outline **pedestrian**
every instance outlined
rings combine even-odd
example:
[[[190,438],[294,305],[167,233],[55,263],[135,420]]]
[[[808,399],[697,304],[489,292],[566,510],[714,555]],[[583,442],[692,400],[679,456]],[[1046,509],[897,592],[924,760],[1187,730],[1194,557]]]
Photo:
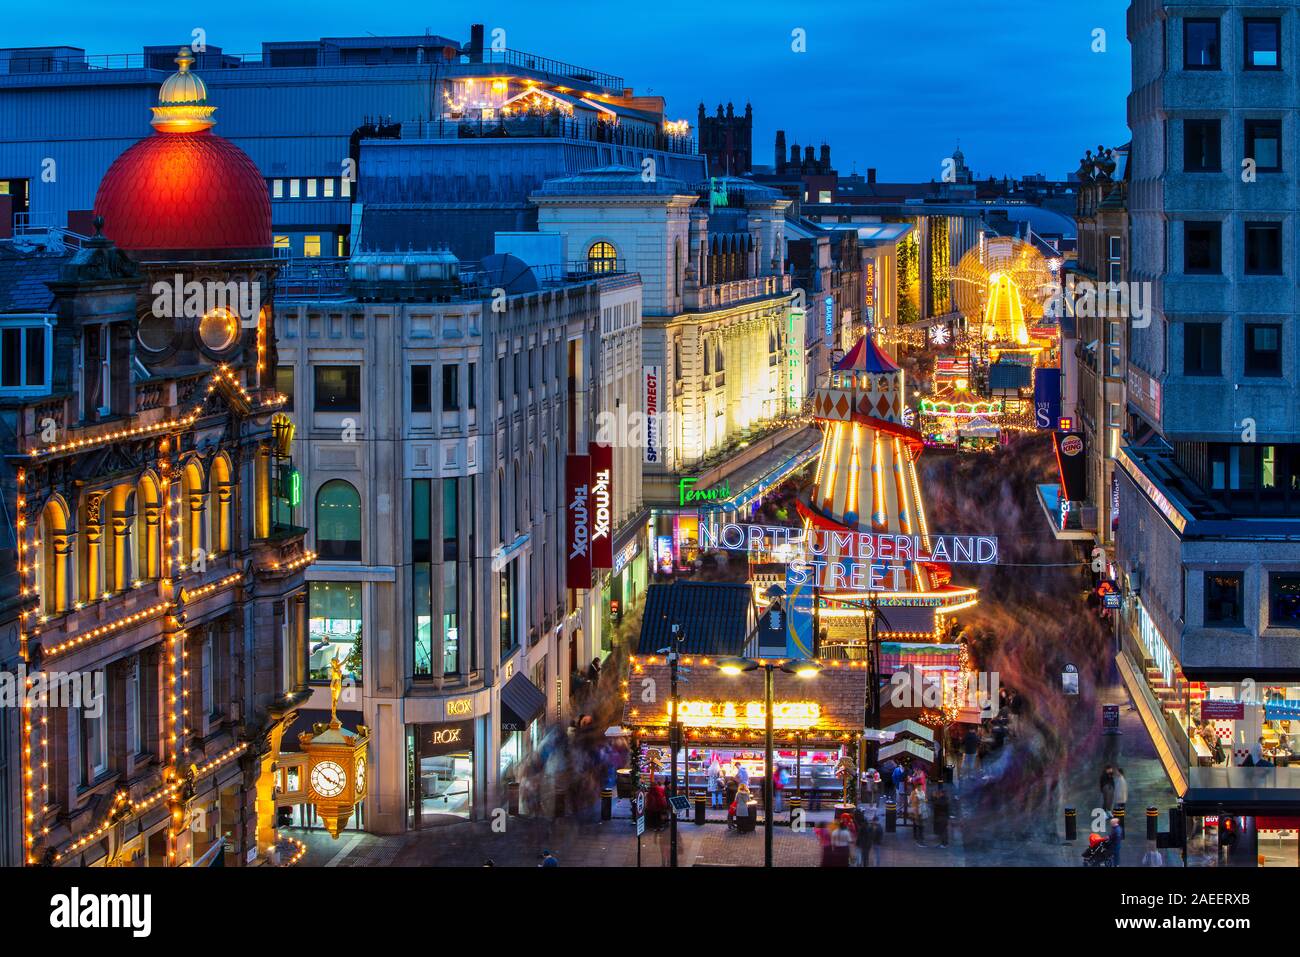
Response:
[[[559,861],[549,849],[543,849],[541,856],[541,862],[538,867],[559,867]]]
[[[948,843],[948,831],[950,815],[950,805],[946,789],[941,786],[937,786],[931,805],[931,810],[934,829],[940,848],[946,848]]]
[[[586,677],[593,691],[599,679],[601,666],[599,657],[592,659],[588,667]]]
[[[1142,866],[1151,867],[1157,867],[1164,866],[1164,859],[1162,854],[1154,843],[1150,843],[1146,852],[1143,857],[1141,862]]]
[[[735,775],[738,785],[743,784],[747,790],[750,782],[750,776],[746,767],[737,761]]]
[[[832,829],[830,833],[831,866],[840,867],[849,867],[852,851],[856,844],[856,835],[851,816],[845,812],[837,821],[832,823]]]
[[[730,823],[734,818],[734,804],[739,785],[734,777],[726,780],[726,782],[723,806],[729,809],[727,819]]]
[[[774,812],[781,812],[784,808],[784,792],[788,778],[782,765],[778,763],[773,769],[772,774],[772,790],[774,798],[774,803],[773,808]]]
[[[1102,771],[1099,782],[1102,806],[1108,814],[1112,811],[1114,803],[1114,793],[1115,789],[1114,772],[1112,765],[1107,764]]]
[[[971,725],[967,729],[963,738],[962,747],[963,756],[962,765],[963,778],[967,772],[975,772],[977,765],[977,757],[980,745],[980,736],[975,726]]]
[[[855,865],[861,867],[869,866],[869,859],[872,843],[871,821],[874,817],[874,809],[870,818],[861,811],[857,812],[856,849]]]
[[[1111,817],[1108,823],[1109,829],[1109,835],[1114,863],[1116,867],[1121,866],[1120,853],[1123,836],[1120,824],[1119,819],[1115,817]]]
[[[710,797],[710,807],[716,808],[722,805],[722,799],[725,786],[725,780],[719,760],[715,752],[708,767],[707,774],[707,785]]]
[[[877,787],[879,780],[879,776],[874,768],[868,768],[862,775],[862,781],[864,788],[864,795],[866,799],[866,803],[875,806],[877,797]]]
[[[909,809],[915,842],[919,846],[924,847],[924,822],[925,806],[924,793],[921,788],[914,788],[908,800]]]
[[[892,775],[892,783],[896,805],[901,809],[905,808],[905,782],[906,776],[903,768],[900,763],[894,767]]]
[[[1116,809],[1125,809],[1128,802],[1128,783],[1124,775],[1123,768],[1116,767],[1113,777],[1113,793],[1114,805]]]

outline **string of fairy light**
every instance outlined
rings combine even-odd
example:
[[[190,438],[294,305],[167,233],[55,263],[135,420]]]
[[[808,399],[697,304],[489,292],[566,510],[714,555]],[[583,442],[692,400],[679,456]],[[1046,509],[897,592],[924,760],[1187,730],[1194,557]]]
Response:
[[[164,769],[163,786],[141,801],[132,801],[127,791],[118,791],[103,822],[52,855],[55,862],[66,859],[98,840],[122,817],[138,814],[174,796],[184,785],[178,771],[183,756],[182,744],[187,732],[190,669],[181,612],[184,605],[240,583],[245,575],[239,571],[193,589],[180,588],[178,600],[163,600],[42,648],[41,662],[76,651],[132,627],[162,617],[170,637],[167,661],[169,766]],[[254,397],[227,363],[211,371],[205,390],[188,412],[152,423],[96,432],[27,450],[30,461],[44,461],[56,455],[86,451],[136,439],[158,436],[158,470],[163,514],[167,516],[160,586],[170,588],[178,571],[189,571],[179,551],[184,541],[181,526],[182,496],[175,492],[178,485],[170,455],[172,435],[178,438],[201,418],[209,398],[222,386],[241,412],[266,411],[283,406],[289,397],[278,393]],[[50,833],[45,820],[49,805],[49,720],[46,706],[38,707],[34,673],[28,673],[20,707],[23,739],[20,750],[24,861],[31,866],[37,863],[36,843]],[[47,617],[38,612],[42,589],[37,575],[38,551],[44,544],[37,535],[30,534],[27,520],[29,469],[20,466],[16,471],[17,509],[17,568],[22,606],[18,618],[18,644],[22,662],[32,662],[31,639],[40,635]],[[243,742],[192,769],[201,777],[241,755],[249,746]],[[295,570],[315,560],[315,553],[307,552],[289,561],[268,563],[266,570],[281,572]],[[259,369],[265,365],[265,343],[259,339]],[[174,838],[168,855],[174,862],[176,853]],[[41,751],[39,761],[34,755],[34,741]]]

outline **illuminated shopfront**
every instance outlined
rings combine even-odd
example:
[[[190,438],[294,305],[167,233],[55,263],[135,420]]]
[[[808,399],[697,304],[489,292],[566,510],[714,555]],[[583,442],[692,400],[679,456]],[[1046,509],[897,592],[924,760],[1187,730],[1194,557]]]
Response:
[[[407,730],[408,827],[418,829],[472,819],[475,805],[475,757],[476,721],[471,719],[431,724],[410,725]]]
[[[343,662],[344,676],[359,683],[362,676],[361,648],[362,610],[362,584],[355,582],[336,582],[316,581],[309,584],[309,626],[310,648],[309,676],[312,681],[329,681],[330,661],[337,659]]]

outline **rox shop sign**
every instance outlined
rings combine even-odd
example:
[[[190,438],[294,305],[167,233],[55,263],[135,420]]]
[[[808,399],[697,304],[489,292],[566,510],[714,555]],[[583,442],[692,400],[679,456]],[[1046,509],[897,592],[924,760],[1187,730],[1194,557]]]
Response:
[[[592,443],[587,454],[569,455],[566,460],[566,585],[570,588],[590,588],[592,571],[596,569],[611,569],[613,565],[612,516],[613,470],[613,452],[611,446]]]

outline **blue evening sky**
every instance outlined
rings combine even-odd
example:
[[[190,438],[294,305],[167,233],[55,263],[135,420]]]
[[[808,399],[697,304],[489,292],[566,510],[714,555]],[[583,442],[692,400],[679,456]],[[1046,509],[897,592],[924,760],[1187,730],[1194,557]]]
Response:
[[[1129,86],[1129,48],[1125,35],[1126,0],[839,0],[725,3],[619,0],[526,3],[521,0],[357,3],[352,0],[310,0],[306,3],[275,4],[257,0],[228,0],[191,6],[151,0],[50,0],[8,8],[3,46],[72,45],[93,54],[137,52],[146,44],[186,43],[195,27],[205,28],[209,42],[231,53],[257,52],[261,41],[372,34],[436,34],[467,40],[470,22],[505,28],[507,46],[620,75],[637,91],[667,96],[670,116],[695,119],[697,103],[753,102],[755,162],[772,163],[774,131],[785,128],[788,143],[831,143],[833,164],[842,172],[875,166],[882,181],[935,179],[959,138],[968,165],[980,176],[1041,172],[1058,179],[1073,169],[1085,148],[1126,143],[1125,99]],[[806,30],[806,53],[793,53],[791,32]],[[1096,29],[1105,30],[1105,52],[1092,52]]]

